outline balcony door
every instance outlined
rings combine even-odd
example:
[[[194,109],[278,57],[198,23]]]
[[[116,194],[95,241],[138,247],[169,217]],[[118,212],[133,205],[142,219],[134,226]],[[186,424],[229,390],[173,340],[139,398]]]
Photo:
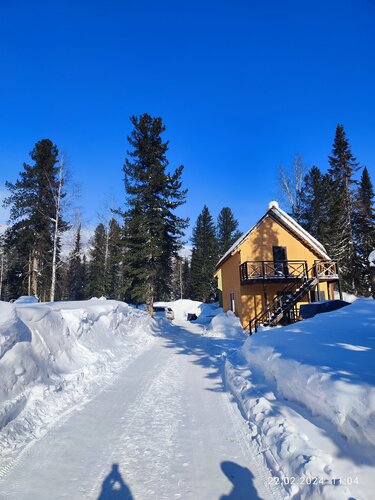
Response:
[[[287,257],[287,251],[286,247],[277,246],[273,246],[273,256],[275,272],[276,275],[282,275],[287,276],[288,274]]]

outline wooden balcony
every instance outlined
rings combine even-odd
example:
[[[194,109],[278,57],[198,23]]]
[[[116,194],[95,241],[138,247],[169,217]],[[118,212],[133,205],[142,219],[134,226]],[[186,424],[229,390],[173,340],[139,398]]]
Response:
[[[240,265],[240,280],[242,285],[267,282],[291,282],[298,281],[314,277],[317,277],[319,281],[339,281],[339,275],[337,261],[327,260],[316,260],[313,265],[309,270],[306,261],[290,260],[284,261],[247,261]]]
[[[314,275],[321,281],[335,281],[339,280],[339,271],[337,262],[332,260],[315,260],[314,265]]]
[[[308,274],[307,261],[288,260],[283,261],[247,261],[240,265],[240,276],[241,284],[247,284],[263,282],[275,282],[296,281],[301,279]]]

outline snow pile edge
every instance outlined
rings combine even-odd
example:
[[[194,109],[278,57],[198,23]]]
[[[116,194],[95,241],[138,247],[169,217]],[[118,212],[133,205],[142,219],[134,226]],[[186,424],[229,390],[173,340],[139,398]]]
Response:
[[[0,454],[2,463],[10,463],[27,444],[39,438],[68,413],[84,404],[99,391],[131,361],[152,343],[153,339],[151,320],[145,313],[120,302],[114,301],[92,300],[88,301],[14,305],[0,302]],[[5,472],[0,463],[0,476]]]

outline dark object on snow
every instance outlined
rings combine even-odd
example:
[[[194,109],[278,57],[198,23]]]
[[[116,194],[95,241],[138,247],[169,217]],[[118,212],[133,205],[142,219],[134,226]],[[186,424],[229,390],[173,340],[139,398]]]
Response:
[[[154,306],[153,309],[155,313],[162,312],[164,313],[165,311],[165,307],[159,306]]]
[[[329,312],[339,309],[351,304],[347,302],[342,300],[329,300],[331,301],[317,302],[308,304],[304,304],[300,306],[300,316],[304,319],[312,318],[317,314]]]
[[[188,313],[187,316],[187,321],[193,321],[197,319],[197,315],[194,313]]]
[[[125,483],[120,473],[118,463],[113,463],[111,471],[105,479],[102,484],[102,490],[97,500],[133,500],[133,496],[129,488]]]

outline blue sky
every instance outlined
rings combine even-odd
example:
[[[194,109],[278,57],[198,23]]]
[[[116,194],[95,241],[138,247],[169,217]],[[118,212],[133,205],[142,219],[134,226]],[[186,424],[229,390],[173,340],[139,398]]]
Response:
[[[337,123],[343,123],[354,153],[362,165],[367,165],[375,182],[375,65],[375,4],[372,0],[334,1],[171,1],[89,1],[1,0],[0,5],[0,193],[6,180],[15,181],[36,140],[48,137],[68,156],[73,180],[81,185],[80,205],[88,225],[96,224],[96,215],[115,198],[122,205],[124,196],[122,167],[127,147],[126,138],[131,129],[129,115],[146,112],[163,118],[167,128],[165,136],[170,142],[169,158],[172,167],[185,164],[184,185],[189,189],[188,202],[180,211],[194,223],[205,202],[215,217],[222,206],[231,206],[244,231],[265,211],[269,200],[278,198],[277,165],[291,165],[294,155],[301,154],[307,166],[314,164],[325,170]]]

